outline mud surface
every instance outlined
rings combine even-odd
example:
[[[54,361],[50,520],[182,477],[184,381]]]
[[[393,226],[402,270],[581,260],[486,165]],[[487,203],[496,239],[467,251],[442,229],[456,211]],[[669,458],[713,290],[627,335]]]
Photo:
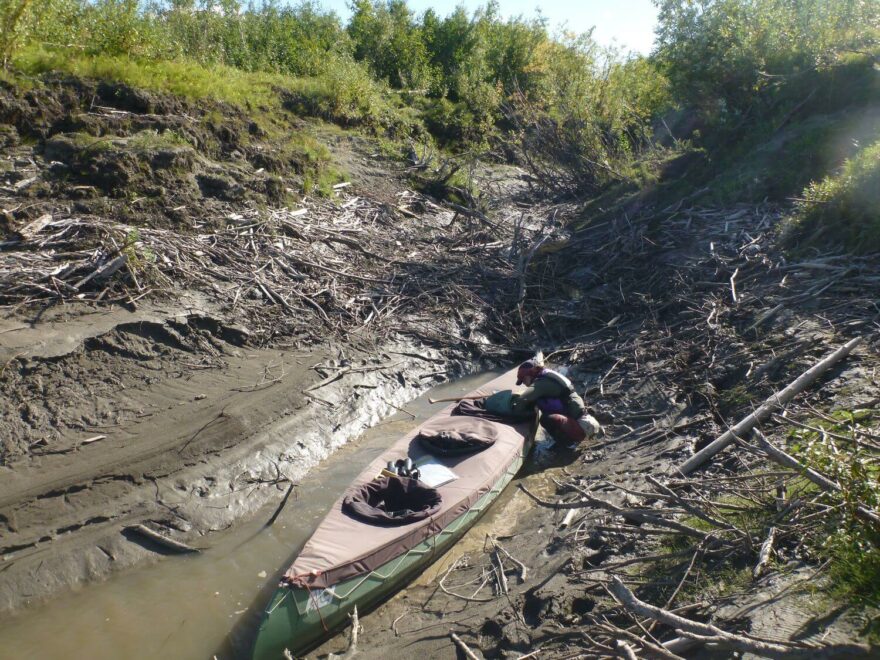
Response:
[[[304,124],[294,116],[255,120],[222,105],[195,106],[177,99],[94,81],[47,78],[31,91],[0,88],[0,412],[0,615],[32,605],[75,585],[160,558],[169,551],[128,529],[141,523],[173,540],[198,547],[246,516],[275,507],[288,486],[347,441],[431,386],[486,363],[511,365],[541,346],[571,377],[605,428],[605,437],[576,448],[542,446],[519,481],[533,496],[514,485],[468,537],[411,587],[362,620],[360,657],[452,657],[451,629],[486,657],[514,657],[540,649],[543,658],[614,652],[605,636],[595,640],[597,620],[633,627],[606,589],[613,575],[624,575],[643,599],[666,600],[688,563],[644,564],[642,558],[667,551],[659,538],[607,510],[585,507],[564,523],[566,512],[535,502],[578,499],[580,487],[619,506],[665,510],[647,477],[663,476],[828,352],[857,334],[866,341],[790,407],[794,415],[877,408],[877,259],[828,255],[791,258],[774,247],[782,211],[766,206],[727,209],[647,208],[643,199],[628,213],[595,219],[578,204],[530,200],[515,171],[497,167],[479,183],[492,196],[484,210],[463,209],[411,191],[403,168],[381,160],[374,140]],[[818,562],[791,535],[782,537],[771,573],[753,582],[723,578],[723,568],[741,572],[754,564],[755,547],[701,566],[678,602],[688,617],[755,635],[829,641],[842,653],[870,654],[864,638],[874,611],[811,600],[807,587],[822,583]],[[277,136],[307,129],[345,169],[348,184],[322,198],[300,195],[314,164]],[[747,452],[728,449],[705,469],[710,478],[767,468]],[[493,557],[487,534],[529,569],[523,580],[510,562],[507,594],[492,582]],[[782,445],[786,428],[776,422],[764,429]],[[457,594],[476,595],[477,603],[438,589],[441,577]],[[345,649],[343,636],[315,652]],[[659,626],[654,638],[667,641],[674,631]]]
[[[513,288],[504,283],[511,268],[478,225],[406,188],[403,168],[383,166],[375,141],[304,124],[292,114],[264,115],[258,122],[221,103],[193,103],[105,82],[47,77],[27,91],[1,88],[0,219],[0,412],[0,612],[35,604],[56,592],[169,552],[129,530],[142,523],[169,538],[192,544],[259,509],[332,451],[433,384],[449,380],[495,350],[481,330],[483,301]],[[319,173],[311,148],[331,154],[346,171],[347,184],[325,197],[303,196],[304,180]],[[437,248],[447,241],[457,248],[450,256]]]

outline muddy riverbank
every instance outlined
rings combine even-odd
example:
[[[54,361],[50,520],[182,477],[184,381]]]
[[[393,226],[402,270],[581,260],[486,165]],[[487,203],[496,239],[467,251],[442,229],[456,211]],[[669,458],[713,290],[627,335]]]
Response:
[[[247,658],[265,601],[295,552],[353,477],[394,439],[439,408],[428,403],[426,395],[410,401],[360,437],[345,445],[300,479],[285,507],[275,517],[277,500],[257,510],[252,519],[211,535],[198,544],[204,549],[200,555],[167,557],[163,561],[122,572],[111,580],[57,595],[41,607],[12,617],[0,627],[0,645],[13,657],[52,657],[75,645],[80,655],[95,658],[152,658],[167,652],[179,657]],[[471,376],[433,390],[442,395],[461,393],[493,376],[484,374]],[[57,621],[57,634],[48,640],[38,632],[46,618]],[[224,499],[210,495],[202,506],[218,506]],[[281,496],[288,484],[279,484]]]
[[[785,209],[764,204],[721,208],[691,208],[684,198],[662,209],[641,198],[612,217],[575,203],[532,198],[515,168],[487,166],[474,187],[485,194],[483,208],[467,208],[413,191],[405,165],[382,158],[377,142],[290,117],[261,118],[94,82],[51,78],[27,93],[4,88],[2,170],[0,236],[0,628],[31,630],[45,602],[89,582],[111,579],[109,604],[143,588],[133,567],[157,562],[169,552],[128,529],[139,524],[209,554],[271,513],[292,484],[313,483],[311,470],[350,440],[434,386],[487,366],[510,366],[540,347],[568,372],[606,432],[592,444],[541,451],[484,522],[412,587],[364,618],[359,652],[365,657],[452,656],[451,628],[472,648],[490,657],[612,655],[618,639],[645,651],[676,638],[675,627],[632,617],[609,591],[620,578],[641,597],[734,632],[784,640],[800,651],[870,655],[876,605],[833,595],[830,551],[804,541],[852,523],[842,503],[805,489],[796,470],[780,475],[752,436],[719,454],[688,481],[674,469],[839,345],[858,336],[864,343],[761,427],[770,441],[793,452],[833,437],[835,453],[876,462],[879,264],[873,256],[787,254],[776,244]],[[248,588],[209,612],[237,631],[248,629],[280,566],[248,566],[242,570]],[[306,174],[317,172],[280,139],[301,131],[347,169],[320,193],[304,190]],[[487,533],[529,570],[506,564],[507,590],[502,589]],[[770,526],[779,531],[766,573],[752,573]],[[205,646],[182,641],[189,627],[167,637],[181,657],[201,657]],[[695,533],[693,507],[700,498],[719,508]],[[237,632],[218,657],[242,654]],[[704,642],[712,653],[737,649],[716,638]],[[316,653],[346,647],[340,636]],[[757,474],[741,493],[726,488]],[[35,640],[18,638],[30,655]]]
[[[93,81],[50,77],[27,93],[4,87],[0,122],[6,122],[0,203],[3,207],[0,342],[0,557],[0,611],[34,604],[68,588],[156,558],[163,549],[125,530],[142,523],[171,539],[192,545],[250,515],[339,447],[428,388],[473,369],[483,356],[497,352],[486,335],[484,301],[509,295],[510,248],[469,219],[406,188],[406,176],[374,153],[374,143],[305,124],[293,115],[265,116],[256,122],[221,104],[194,105],[176,98]],[[319,170],[297,146],[310,146],[347,167],[344,185],[303,195],[305,178]]]

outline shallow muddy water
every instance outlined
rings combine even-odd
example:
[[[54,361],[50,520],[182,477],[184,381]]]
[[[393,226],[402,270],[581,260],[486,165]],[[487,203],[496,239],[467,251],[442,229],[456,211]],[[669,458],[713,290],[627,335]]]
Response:
[[[429,405],[426,394],[404,406],[411,414],[398,412],[334,454],[302,480],[272,527],[263,529],[276,504],[266,509],[254,520],[209,539],[210,547],[197,556],[167,557],[153,565],[136,569],[58,597],[41,607],[29,609],[0,621],[0,658],[87,658],[94,660],[153,658],[246,658],[263,606],[284,570],[327,511],[361,469],[397,437],[441,409],[441,404]],[[468,377],[431,390],[431,397],[464,394],[502,372],[490,372]]]

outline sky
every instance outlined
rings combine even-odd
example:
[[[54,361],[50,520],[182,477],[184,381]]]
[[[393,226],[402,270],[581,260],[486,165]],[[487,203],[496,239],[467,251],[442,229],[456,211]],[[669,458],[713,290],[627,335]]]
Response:
[[[500,11],[504,17],[524,16],[530,18],[536,16],[536,9],[540,9],[541,15],[548,19],[551,31],[565,23],[565,29],[581,33],[595,26],[594,39],[603,46],[617,46],[625,52],[630,51],[646,54],[652,49],[657,11],[651,0],[570,0],[566,2],[533,0],[499,0]],[[485,5],[485,0],[408,0],[408,5],[418,14],[431,7],[442,17],[452,12],[457,5],[462,5],[471,13],[477,8]],[[320,0],[325,8],[334,10],[346,21],[350,15],[347,0]]]

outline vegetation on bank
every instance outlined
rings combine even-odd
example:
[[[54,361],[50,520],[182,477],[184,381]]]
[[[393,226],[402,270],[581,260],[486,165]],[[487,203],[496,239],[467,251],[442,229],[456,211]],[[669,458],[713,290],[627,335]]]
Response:
[[[843,511],[842,523],[826,529],[825,533],[804,540],[820,558],[832,560],[829,566],[836,595],[880,608],[880,552],[876,551],[880,543],[880,530],[858,515],[858,507],[866,507],[876,511],[880,504],[880,469],[876,462],[876,450],[855,441],[858,432],[869,431],[876,422],[878,414],[870,409],[836,410],[833,415],[813,420],[810,425],[814,430],[802,429],[791,432],[792,451],[804,463],[810,465],[840,485],[840,492],[822,494],[824,503]],[[873,635],[880,639],[880,628],[874,625]]]
[[[830,597],[873,608],[880,607],[880,532],[873,521],[860,515],[860,508],[876,511],[880,503],[880,468],[877,464],[877,445],[865,443],[863,434],[870,434],[877,421],[877,412],[866,409],[840,409],[789,430],[785,449],[803,465],[808,466],[839,486],[838,490],[824,490],[802,473],[792,472],[787,480],[777,478],[763,480],[759,471],[751,475],[755,480],[750,490],[735,494],[714,494],[703,501],[712,500],[713,518],[690,516],[681,521],[688,526],[707,532],[738,530],[753,539],[766,539],[770,530],[775,528],[780,537],[774,549],[777,569],[785,570],[785,563],[806,560],[827,570],[830,577],[822,589]],[[729,558],[715,571],[697,579],[686,587],[691,594],[708,593],[723,595],[747,589],[753,582],[755,565],[753,553],[743,556]],[[700,552],[702,542],[682,536],[673,536],[660,544],[670,554],[665,566],[673,573],[681,559],[676,553]],[[805,518],[814,522],[800,527],[794,522],[784,523],[780,507],[786,502],[789,508],[812,507],[833,515],[820,518],[813,513]],[[880,628],[875,621],[865,629],[871,639],[880,641]],[[817,583],[811,581],[806,588],[817,589]],[[672,592],[674,583],[667,588]]]
[[[537,189],[594,200],[591,208],[601,214],[637,198],[688,198],[722,203],[765,200],[796,201],[788,239],[790,245],[837,246],[861,253],[880,248],[877,189],[880,88],[880,4],[861,0],[656,0],[659,11],[656,48],[650,56],[632,56],[600,48],[589,34],[553,33],[543,18],[502,17],[500,3],[492,1],[470,14],[461,6],[445,17],[432,10],[417,15],[403,0],[353,0],[347,24],[312,0],[286,6],[272,0],[244,5],[233,0],[0,0],[0,51],[7,80],[26,87],[40,74],[60,71],[198,99],[209,98],[238,105],[251,114],[276,115],[286,111],[363,129],[398,142],[389,152],[410,153],[407,143],[420,143],[422,152],[488,153],[525,167]]]
[[[285,6],[272,0],[244,5],[235,0],[0,0],[0,57],[14,79],[55,71],[123,82],[138,87],[233,103],[253,113],[286,110],[364,129],[402,142],[413,141],[461,152],[487,151],[525,167],[536,186],[551,193],[601,199],[603,208],[613,207],[629,194],[696,195],[717,202],[799,199],[793,236],[862,251],[877,249],[878,221],[870,195],[873,154],[864,148],[876,142],[880,97],[880,4],[858,0],[699,0],[660,0],[656,51],[646,58],[601,49],[589,34],[553,33],[543,18],[505,18],[494,0],[470,14],[461,6],[445,17],[432,10],[417,15],[403,0],[353,0],[348,23],[311,0]]]
[[[196,100],[209,99],[242,107],[301,171],[304,191],[328,189],[334,180],[326,149],[272,119],[285,113],[320,118],[389,138],[387,151],[402,154],[412,147],[418,161],[440,148],[459,153],[488,153],[524,167],[537,187],[553,194],[590,198],[597,214],[646,197],[722,202],[771,200],[794,204],[784,241],[795,250],[838,248],[863,254],[880,250],[880,3],[857,0],[659,0],[658,46],[650,56],[630,56],[600,48],[590,35],[554,34],[542,19],[505,18],[494,1],[470,14],[461,7],[444,18],[431,10],[417,16],[403,0],[354,0],[349,23],[309,1],[287,7],[271,1],[243,6],[235,0],[170,0],[0,0],[0,54],[3,80],[20,89],[40,84],[38,77],[56,72],[123,83]],[[837,451],[827,434],[799,435],[794,453],[835,479],[843,488],[819,502],[845,511],[845,524],[804,541],[812,559],[830,559],[834,583],[843,595],[877,605],[880,580],[876,532],[853,515],[854,503],[880,507],[876,467],[854,451]],[[777,514],[774,500],[730,503],[730,521],[758,537]],[[424,187],[472,204],[460,166],[446,162]],[[125,145],[137,150],[186,145],[185,137],[167,133],[139,132]],[[93,153],[113,145],[87,133],[66,138]],[[135,264],[149,263],[151,255],[133,252],[140,239],[133,234],[123,248]],[[212,108],[202,121],[223,123]],[[730,395],[731,407],[744,401]]]
[[[849,160],[836,172],[810,184],[795,204],[796,209],[786,235],[787,243],[804,247],[834,245],[857,254],[865,254],[880,251],[880,141],[864,148]]]
[[[555,193],[594,196],[611,190],[636,191],[688,175],[677,188],[706,186],[716,201],[729,201],[742,189],[779,199],[794,195],[854,154],[824,159],[825,145],[804,134],[792,148],[766,149],[791,122],[880,101],[880,78],[877,74],[880,5],[859,0],[699,0],[660,0],[657,48],[650,57],[627,56],[600,48],[589,34],[553,34],[543,18],[503,18],[500,3],[491,1],[471,14],[461,7],[444,17],[431,10],[418,15],[402,0],[353,0],[348,24],[312,0],[286,6],[272,0],[244,5],[234,0],[0,0],[0,51],[4,64],[27,74],[61,70],[196,97],[211,97],[254,109],[286,109],[401,139],[410,138],[459,151],[488,150],[526,166],[538,186]],[[742,164],[763,147],[762,168]],[[756,185],[781,173],[783,185]],[[697,156],[687,162],[675,158],[684,152]]]

